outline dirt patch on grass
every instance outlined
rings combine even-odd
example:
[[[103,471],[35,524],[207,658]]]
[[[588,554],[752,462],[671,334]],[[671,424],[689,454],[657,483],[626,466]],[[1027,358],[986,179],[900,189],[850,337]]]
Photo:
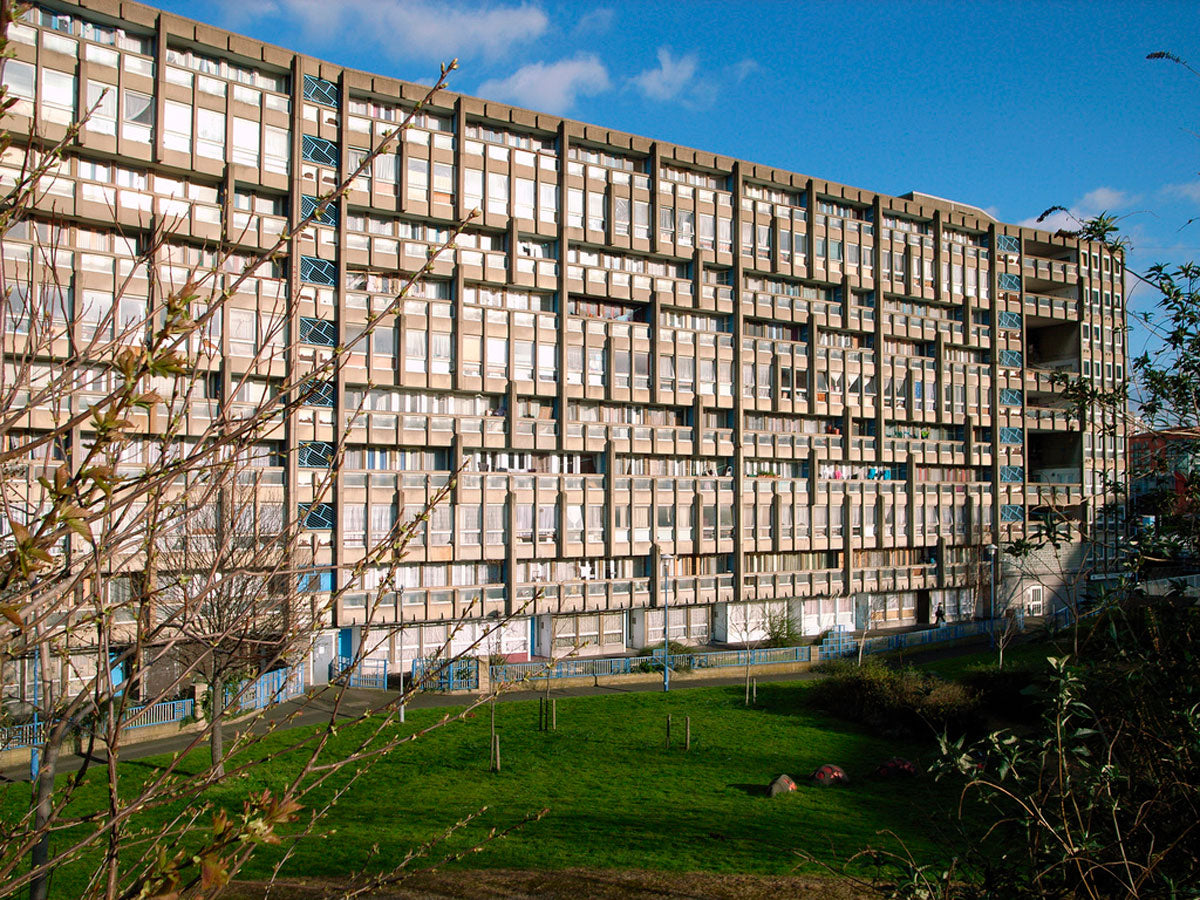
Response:
[[[418,873],[399,885],[368,895],[373,900],[480,900],[534,898],[561,900],[648,898],[673,898],[677,900],[777,900],[781,897],[802,897],[808,900],[865,900],[872,895],[845,881],[801,876],[765,876],[738,874],[592,870],[577,869],[547,871],[511,870],[462,870]],[[270,891],[271,900],[316,900],[336,896],[347,887],[329,880],[288,881]],[[265,885],[241,882],[226,895],[237,900],[261,900],[265,894]]]

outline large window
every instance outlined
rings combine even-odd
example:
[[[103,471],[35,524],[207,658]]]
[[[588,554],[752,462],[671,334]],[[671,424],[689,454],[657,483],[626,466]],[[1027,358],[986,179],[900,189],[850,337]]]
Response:
[[[417,202],[427,202],[430,180],[430,169],[428,160],[417,158],[409,158],[408,162],[406,188],[408,199]]]
[[[189,105],[169,100],[165,100],[164,107],[163,140],[164,146],[168,149],[184,153],[190,153],[192,146],[192,109]]]
[[[88,80],[87,85],[87,106],[90,113],[85,127],[92,133],[116,136],[117,102],[117,88],[111,85]]]
[[[122,122],[122,137],[126,139],[150,144],[154,117],[154,101],[150,95],[127,89],[123,92],[124,108]]]
[[[237,164],[254,168],[258,168],[260,155],[260,127],[258,122],[240,117],[233,117],[233,132],[232,161]]]
[[[488,195],[487,212],[507,215],[508,211],[509,189],[509,182],[507,173],[488,173]]]
[[[35,84],[36,70],[33,65],[11,59],[5,61],[3,73],[3,83],[8,89],[8,96],[17,100],[11,111],[15,114],[28,116],[32,114],[32,103],[35,97]]]
[[[288,130],[266,125],[263,134],[263,168],[269,171],[285,175],[290,173],[290,134]]]
[[[76,84],[76,76],[50,69],[42,69],[42,88],[40,109],[42,118],[46,121],[67,125],[75,121],[75,106]]]
[[[196,108],[196,151],[199,155],[219,160],[223,160],[225,156],[225,117],[224,113],[202,108]]]

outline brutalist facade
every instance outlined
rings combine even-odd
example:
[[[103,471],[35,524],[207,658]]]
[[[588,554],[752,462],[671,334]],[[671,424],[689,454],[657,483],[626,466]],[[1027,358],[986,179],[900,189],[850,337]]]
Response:
[[[219,353],[212,394],[252,402],[356,334],[471,210],[480,211],[400,306],[352,352],[341,372],[280,430],[263,482],[310,530],[314,571],[296,587],[319,595],[341,583],[366,546],[462,470],[450,502],[436,509],[371,629],[394,670],[439,648],[457,621],[456,647],[511,615],[487,649],[513,657],[554,652],[617,653],[662,640],[664,598],[673,641],[755,642],[784,617],[800,632],[932,622],[939,605],[951,621],[987,612],[991,544],[1004,545],[1050,515],[1076,522],[1097,545],[1085,564],[1102,573],[1117,522],[1102,509],[1106,481],[1122,477],[1123,432],[1064,404],[1056,372],[1111,386],[1124,377],[1122,260],[1099,245],[995,221],[976,208],[917,193],[897,197],[447,92],[278,261],[232,298],[212,339]],[[76,310],[154,303],[136,265],[152,229],[170,221],[172,234],[153,262],[167,279],[207,260],[224,239],[248,259],[290,229],[406,115],[425,88],[320,61],[127,1],[38,5],[14,31],[4,79],[18,101],[9,127],[54,138],[87,107],[98,105],[40,204],[55,211]],[[361,644],[372,572],[332,608],[315,669]],[[313,504],[311,490],[348,415],[357,410],[331,496]],[[263,340],[278,343],[278,364],[246,373]],[[1008,570],[1005,602],[1028,603],[1021,571]],[[20,147],[3,162],[11,178]]]

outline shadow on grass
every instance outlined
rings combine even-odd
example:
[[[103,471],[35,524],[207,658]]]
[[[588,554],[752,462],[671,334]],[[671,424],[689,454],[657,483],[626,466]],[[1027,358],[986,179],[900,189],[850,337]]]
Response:
[[[728,784],[727,787],[741,791],[751,796],[762,797],[767,797],[767,787],[761,784],[755,783],[736,783],[732,784]]]
[[[730,688],[729,695],[734,701],[737,708],[780,715],[829,718],[831,722],[836,720],[815,706],[809,699],[809,692],[812,682],[786,682],[782,683],[760,683],[757,688],[756,698],[747,707],[744,702],[745,693],[743,687]]]

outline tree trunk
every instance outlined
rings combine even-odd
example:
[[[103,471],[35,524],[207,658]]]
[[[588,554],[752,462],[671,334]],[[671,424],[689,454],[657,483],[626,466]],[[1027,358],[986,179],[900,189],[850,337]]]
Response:
[[[215,775],[220,778],[225,776],[224,761],[223,722],[225,711],[224,701],[225,687],[224,678],[214,678],[210,685],[211,707],[211,723],[210,744],[212,768]]]
[[[30,883],[30,900],[46,900],[49,884],[49,873],[46,869],[50,852],[50,828],[53,811],[53,791],[61,742],[66,733],[62,723],[48,731],[48,738],[41,750],[37,780],[34,786],[35,819],[34,826],[39,836],[31,852],[31,867],[36,873]]]

